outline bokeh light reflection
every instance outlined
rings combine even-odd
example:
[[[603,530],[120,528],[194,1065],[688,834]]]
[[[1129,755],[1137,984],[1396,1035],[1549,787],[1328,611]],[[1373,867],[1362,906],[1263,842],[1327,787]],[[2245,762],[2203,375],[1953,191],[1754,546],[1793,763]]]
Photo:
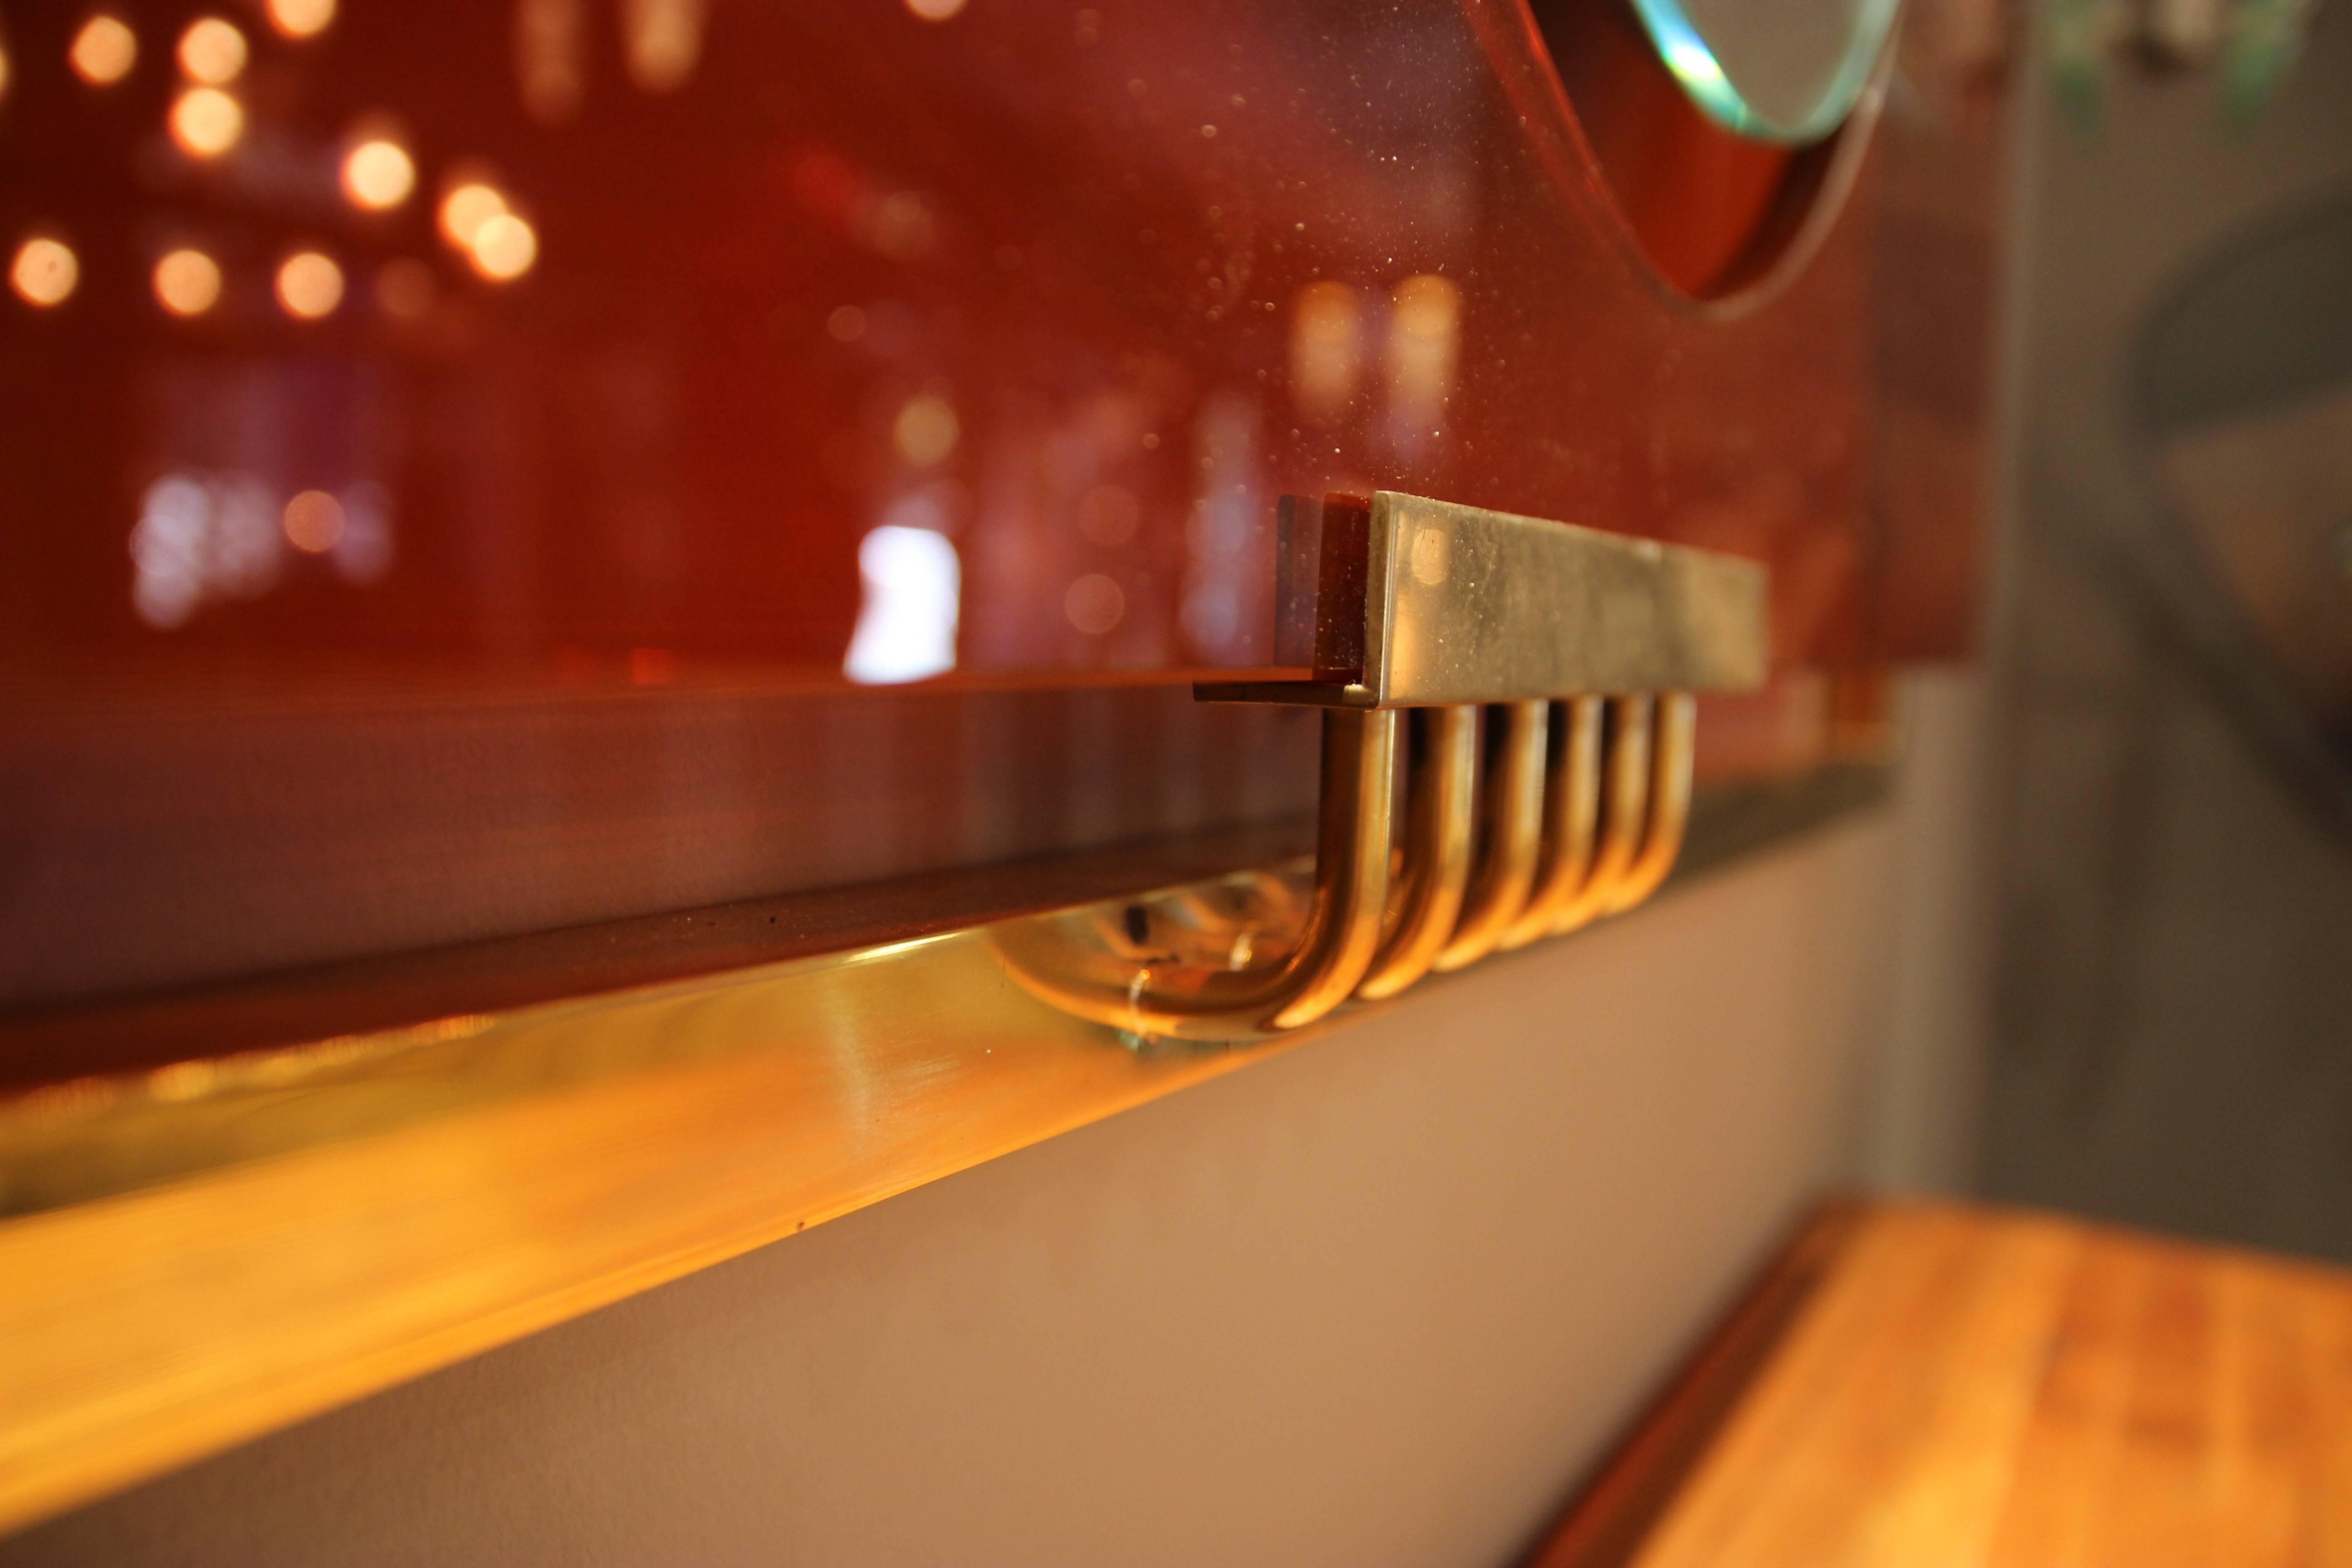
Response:
[[[185,153],[200,159],[217,157],[236,144],[244,131],[244,110],[236,98],[215,87],[190,88],[174,100],[168,121],[173,141]]]
[[[521,277],[535,263],[538,248],[537,234],[528,222],[509,210],[491,215],[476,228],[468,249],[470,261],[480,275],[494,281],[508,281]]]
[[[79,278],[79,261],[73,250],[60,239],[37,236],[24,241],[16,253],[9,271],[10,285],[21,299],[38,309],[59,305],[74,292]]]
[[[398,206],[406,200],[415,184],[415,165],[409,153],[399,143],[386,137],[375,136],[357,141],[346,153],[341,170],[341,185],[347,198],[359,207],[372,211],[385,211]]]
[[[333,313],[341,300],[345,286],[341,270],[332,259],[316,251],[302,251],[287,258],[278,269],[275,283],[277,296],[285,311],[299,320],[315,321]]]
[[[961,587],[961,562],[951,542],[929,529],[885,524],[867,531],[857,552],[863,591],[860,612],[844,663],[845,675],[864,684],[896,684],[943,674],[955,667]]]
[[[927,394],[909,399],[900,409],[893,424],[893,443],[899,456],[909,465],[919,468],[935,466],[952,455],[961,435],[960,422],[952,406],[942,397]]]
[[[215,87],[229,83],[241,75],[248,60],[248,48],[242,32],[230,23],[215,16],[197,19],[184,31],[175,54],[183,73],[193,81]]]
[[[137,55],[137,38],[131,27],[118,16],[102,13],[90,16],[76,34],[68,50],[68,64],[79,79],[90,86],[108,86],[121,80],[133,68]]]
[[[299,40],[314,37],[331,25],[336,15],[336,0],[268,0],[267,12],[272,26],[284,37]]]
[[[152,289],[158,301],[171,314],[184,318],[198,316],[209,310],[219,299],[223,279],[219,268],[211,257],[200,250],[184,247],[170,252],[158,261],[152,274]]]

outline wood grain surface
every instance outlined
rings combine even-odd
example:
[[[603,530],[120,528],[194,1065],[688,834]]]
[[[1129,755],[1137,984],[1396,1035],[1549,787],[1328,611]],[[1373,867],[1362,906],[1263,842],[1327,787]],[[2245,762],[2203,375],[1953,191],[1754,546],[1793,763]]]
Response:
[[[1869,1564],[1900,1568],[2352,1564],[2352,1272],[2110,1230],[2052,1217],[1950,1207],[1901,1206],[1872,1211],[1675,1497],[1633,1550],[1599,1556],[1576,1545],[1603,1537],[1575,1513],[1538,1560],[1544,1568],[1626,1561],[1648,1568]]]

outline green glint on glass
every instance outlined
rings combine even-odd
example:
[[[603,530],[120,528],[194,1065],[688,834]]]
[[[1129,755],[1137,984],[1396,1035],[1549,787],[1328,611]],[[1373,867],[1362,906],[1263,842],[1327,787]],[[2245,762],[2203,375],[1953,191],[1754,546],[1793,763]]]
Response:
[[[1838,130],[1864,91],[1899,10],[1900,0],[1860,0],[1835,59],[1811,102],[1793,111],[1763,110],[1743,92],[1680,0],[1633,0],[1633,5],[1663,62],[1705,114],[1723,128],[1751,140],[1782,145],[1801,145],[1820,141]]]

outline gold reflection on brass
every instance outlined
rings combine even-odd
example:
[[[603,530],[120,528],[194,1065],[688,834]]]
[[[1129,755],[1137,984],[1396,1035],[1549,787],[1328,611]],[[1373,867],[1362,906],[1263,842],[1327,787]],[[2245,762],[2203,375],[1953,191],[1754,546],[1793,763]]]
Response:
[[[337,9],[336,0],[267,0],[267,13],[273,26],[284,37],[293,39],[304,39],[317,36],[333,22]]]
[[[1592,867],[1600,807],[1601,744],[1605,727],[1605,698],[1586,694],[1554,705],[1554,731],[1548,753],[1543,837],[1538,872],[1525,911],[1505,932],[1500,946],[1507,952],[1550,934],[1561,912],[1586,884]]]
[[[1442,973],[1464,968],[1494,952],[1525,908],[1534,882],[1541,840],[1549,704],[1542,701],[1519,701],[1488,708],[1488,724],[1500,726],[1500,744],[1493,748],[1482,794],[1486,821],[1470,893],[1451,941],[1437,955],[1433,967]]]
[[[109,86],[122,79],[133,68],[137,55],[137,38],[131,27],[117,16],[103,13],[90,16],[77,33],[68,49],[68,63],[78,77],[90,86]]]
[[[622,14],[625,58],[632,80],[645,91],[659,93],[675,90],[690,77],[700,54],[706,17],[705,0],[623,0]]]
[[[12,289],[27,303],[41,309],[59,305],[72,294],[79,281],[79,262],[74,251],[62,241],[47,237],[37,237],[26,240],[16,252],[9,273]]]
[[[243,71],[248,60],[248,48],[243,33],[231,23],[215,16],[205,16],[192,23],[183,33],[175,53],[182,71],[192,81],[219,87],[235,80]]]
[[[1413,738],[1407,771],[1408,809],[1399,881],[1391,900],[1390,931],[1358,994],[1375,1000],[1398,994],[1426,975],[1454,931],[1469,880],[1475,828],[1475,787],[1478,742],[1477,710],[1471,705],[1410,710]]]
[[[1553,934],[1566,934],[1611,911],[1639,856],[1647,820],[1651,769],[1653,700],[1644,694],[1610,700],[1599,847],[1584,886],[1560,908],[1552,923]]]
[[[172,139],[184,153],[201,159],[214,158],[230,150],[243,135],[245,113],[236,99],[215,87],[195,87],[178,95],[169,114],[169,127]]]
[[[340,267],[328,257],[314,251],[302,251],[289,257],[278,268],[275,281],[276,295],[286,312],[300,320],[318,320],[333,312],[341,302],[345,284]]]
[[[536,233],[530,224],[517,214],[506,210],[488,216],[474,231],[468,255],[476,271],[493,281],[507,281],[519,278],[532,268],[539,251]]]
[[[407,199],[415,184],[415,166],[409,153],[399,143],[385,137],[371,137],[354,143],[345,155],[341,171],[341,185],[349,201],[366,210],[383,211],[396,207]]]
[[[1642,847],[1608,902],[1609,912],[1619,912],[1643,902],[1664,882],[1678,856],[1690,813],[1696,728],[1696,700],[1687,693],[1670,693],[1659,698],[1654,723],[1653,770],[1649,786],[1650,799]]]
[[[219,299],[223,279],[219,268],[210,256],[198,249],[182,248],[172,251],[159,260],[151,278],[157,300],[171,315],[194,318],[209,310]]]
[[[516,0],[514,43],[518,89],[527,112],[543,123],[557,124],[569,121],[579,112],[586,89],[587,23],[583,0]]]
[[[320,554],[331,550],[342,538],[346,523],[344,509],[334,496],[320,490],[305,490],[289,499],[283,510],[281,520],[282,531],[289,544],[307,553]]]
[[[893,444],[900,458],[911,466],[919,468],[938,465],[952,454],[961,437],[961,423],[953,407],[942,397],[928,394],[910,398],[900,409],[893,424]]]
[[[1319,423],[1335,423],[1346,411],[1356,395],[1360,365],[1360,308],[1355,289],[1341,282],[1327,280],[1307,284],[1297,292],[1294,307],[1290,349],[1292,395],[1302,415]]]

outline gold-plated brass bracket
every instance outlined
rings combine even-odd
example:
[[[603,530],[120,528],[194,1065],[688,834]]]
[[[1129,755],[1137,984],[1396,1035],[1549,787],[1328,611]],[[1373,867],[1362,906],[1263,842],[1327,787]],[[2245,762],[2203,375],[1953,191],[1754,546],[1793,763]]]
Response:
[[[1690,803],[1697,691],[1754,689],[1765,677],[1767,647],[1764,570],[1738,558],[1382,491],[1368,500],[1285,500],[1277,554],[1276,663],[1312,669],[1308,679],[1199,683],[1201,700],[1302,704],[1324,709],[1320,832],[1311,896],[1303,902],[1229,883],[1035,917],[997,928],[994,945],[1007,971],[1024,988],[1066,1010],[1141,1036],[1225,1040],[1289,1029],[1324,1016],[1349,997],[1390,998],[1420,980],[1635,907],[1666,880],[1681,846]],[[1402,844],[1395,835],[1400,710],[1412,713]]]

